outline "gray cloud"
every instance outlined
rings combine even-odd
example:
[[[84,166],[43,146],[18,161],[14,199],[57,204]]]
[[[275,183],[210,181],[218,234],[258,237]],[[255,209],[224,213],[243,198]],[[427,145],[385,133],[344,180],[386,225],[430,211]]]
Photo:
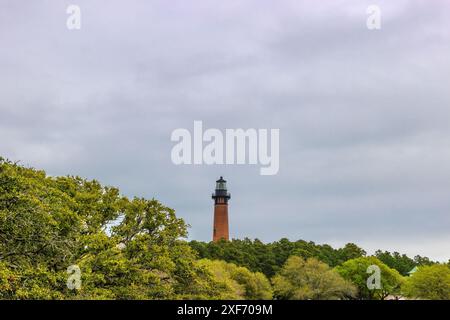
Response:
[[[73,2],[31,1],[4,1],[0,2],[0,154],[46,170],[53,175],[78,174],[120,187],[124,194],[157,198],[175,209],[191,225],[190,238],[208,241],[211,237],[212,203],[210,197],[216,177],[223,175],[228,179],[232,198],[230,205],[231,234],[235,237],[257,237],[268,242],[284,237],[341,245],[352,240],[372,251],[379,248],[429,256],[441,260],[449,260],[450,226],[450,94],[448,88],[450,81],[450,50],[449,5],[443,2],[411,1],[378,1],[382,11],[382,30],[370,31],[365,28],[367,1],[283,1],[276,4],[270,1],[173,1],[170,5],[164,1],[75,1],[82,9],[82,30],[66,30],[66,7]],[[259,168],[254,166],[174,166],[170,159],[170,133],[177,128],[192,128],[194,120],[202,120],[207,128],[281,128],[280,174],[269,177],[259,176]]]

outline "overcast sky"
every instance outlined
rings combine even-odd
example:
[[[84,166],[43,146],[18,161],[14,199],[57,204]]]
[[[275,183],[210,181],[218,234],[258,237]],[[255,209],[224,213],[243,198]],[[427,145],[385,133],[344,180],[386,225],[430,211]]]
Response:
[[[248,237],[270,242],[286,237],[292,240],[302,239],[339,246],[353,241],[371,253],[378,248],[447,261],[450,256],[450,4],[445,1],[363,1],[266,1],[262,0],[136,1],[87,0],[57,1],[0,0],[0,156],[45,170],[52,175],[78,175],[118,187],[127,196],[155,197],[172,208],[191,225],[190,239],[209,241],[212,236],[213,201],[211,197],[216,179],[222,174],[226,179],[232,196],[229,207],[231,237],[236,238]],[[273,176],[261,176],[255,165],[175,166],[171,160],[171,132],[177,128],[193,129],[193,120],[202,120],[205,128],[280,128],[280,172]],[[81,7],[81,30],[68,30],[66,9],[71,3]],[[381,8],[381,30],[368,30],[366,9],[372,3]]]

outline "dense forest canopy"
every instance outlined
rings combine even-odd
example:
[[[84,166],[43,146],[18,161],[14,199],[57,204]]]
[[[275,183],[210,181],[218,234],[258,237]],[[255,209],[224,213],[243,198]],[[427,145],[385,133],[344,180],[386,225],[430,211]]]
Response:
[[[363,249],[352,243],[348,243],[342,248],[335,249],[328,245],[321,245],[301,240],[292,242],[285,238],[275,242],[269,243],[264,243],[257,239],[253,240],[246,238],[242,240],[234,239],[232,241],[212,242],[208,243],[196,241],[190,241],[191,247],[197,251],[200,257],[204,258],[224,260],[230,262],[247,267],[251,270],[261,272],[270,277],[274,275],[280,269],[290,256],[299,256],[305,258],[316,258],[332,267],[338,266],[348,260],[361,257],[368,255]],[[391,268],[395,269],[401,274],[405,276],[415,267],[421,265],[428,265],[436,263],[427,258],[417,255],[413,259],[403,254],[402,255],[397,252],[392,253],[378,250],[375,255],[378,259]]]
[[[390,295],[403,295],[417,298],[450,299],[450,269],[448,264],[439,264],[417,255],[413,259],[399,253],[377,251],[372,257],[355,244],[350,243],[338,249],[301,240],[294,242],[284,239],[271,243],[248,239],[206,243],[197,241],[186,242],[187,224],[181,219],[177,218],[174,211],[154,199],[130,198],[121,195],[117,188],[103,186],[98,182],[71,176],[63,177],[50,177],[43,171],[25,167],[0,158],[0,299],[272,299],[383,299]],[[363,279],[367,278],[366,266],[377,264],[382,271],[384,289],[368,292]],[[411,275],[407,273],[416,267],[417,271]],[[80,278],[72,281],[78,271]]]

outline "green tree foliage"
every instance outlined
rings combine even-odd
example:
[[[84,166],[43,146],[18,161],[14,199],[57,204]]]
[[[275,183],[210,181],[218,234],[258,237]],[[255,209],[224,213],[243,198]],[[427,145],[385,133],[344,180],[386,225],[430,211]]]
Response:
[[[96,181],[89,181],[76,177],[47,177],[45,172],[23,167],[0,159],[0,299],[119,299],[216,298],[221,294],[213,274],[198,264],[196,254],[183,239],[187,234],[186,226],[183,220],[177,218],[173,210],[156,201],[137,198],[131,199],[121,196],[117,188],[103,187]],[[81,270],[82,286],[80,290],[69,290],[66,284],[68,278],[67,267],[77,265]]]
[[[285,238],[275,242],[266,244],[257,239],[253,241],[247,238],[243,240],[234,239],[231,241],[213,242],[207,243],[195,241],[190,242],[191,247],[197,252],[201,258],[217,260],[224,260],[228,262],[247,267],[251,271],[264,273],[268,277],[272,277],[280,269],[290,256],[299,256],[305,259],[314,257],[327,264],[334,267],[349,259],[358,257],[365,256],[366,252],[354,244],[350,243],[339,249],[334,249],[328,245],[318,245],[313,242],[307,242],[303,240],[292,242]]]
[[[407,296],[413,298],[439,300],[450,300],[450,267],[445,264],[436,264],[428,266],[422,266],[408,278],[407,279],[403,287],[403,293]]]
[[[216,278],[220,282],[222,289],[222,299],[232,299],[265,300],[272,299],[272,288],[268,279],[260,272],[253,273],[246,268],[237,266],[234,264],[223,261],[203,259],[199,261],[200,265],[205,266]]]
[[[338,259],[337,264],[341,264],[346,261],[348,260],[366,256],[366,252],[355,244],[353,243],[348,243],[342,248],[337,249],[337,255]]]
[[[357,297],[360,299],[384,299],[389,295],[396,295],[400,293],[400,288],[403,282],[403,277],[399,274],[397,270],[389,268],[388,266],[375,257],[362,257],[349,260],[334,269],[341,275],[341,276],[354,284],[358,289],[358,293]],[[369,289],[367,285],[367,279],[373,274],[373,270],[368,273],[368,268],[373,265],[379,266],[380,272],[380,276],[381,289]]]
[[[391,268],[395,269],[404,276],[408,275],[408,272],[412,270],[416,265],[417,267],[417,262],[410,258],[404,254],[402,255],[397,252],[392,253],[384,251],[379,250],[375,252],[375,256],[381,261]]]
[[[395,269],[404,276],[407,276],[409,271],[411,271],[414,267],[424,265],[431,265],[437,263],[432,261],[426,257],[422,257],[419,255],[415,256],[413,260],[404,254],[402,256],[400,253],[396,252],[391,253],[386,251],[379,250],[375,252],[375,256],[381,261],[391,268]]]
[[[321,300],[344,299],[355,296],[356,288],[349,282],[343,279],[339,274],[324,263],[314,258],[310,258],[306,260],[297,256],[292,256],[286,262],[282,268],[272,280],[274,288],[274,294],[278,299],[291,300],[301,300],[310,299]]]
[[[414,257],[414,261],[416,264],[418,266],[423,265],[421,266],[428,265],[432,265],[437,263],[433,261],[432,261],[427,257],[423,257],[419,255],[417,255]]]
[[[196,241],[191,241],[190,246],[198,253],[200,258],[204,258],[212,260],[221,260],[241,266],[243,266],[254,272],[261,272],[268,276],[274,273],[273,268],[277,264],[272,253],[268,249],[267,245],[257,239],[253,241],[247,238],[243,240],[239,240],[212,242],[208,243]]]

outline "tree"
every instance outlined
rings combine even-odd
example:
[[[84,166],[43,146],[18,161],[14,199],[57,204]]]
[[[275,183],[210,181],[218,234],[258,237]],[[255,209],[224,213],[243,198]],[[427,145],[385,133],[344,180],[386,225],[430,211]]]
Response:
[[[336,272],[324,263],[312,258],[306,260],[297,256],[292,256],[286,262],[283,267],[272,280],[274,288],[274,295],[279,299],[294,300],[315,299],[320,300],[339,299],[343,299],[351,297],[356,293],[355,287],[350,283],[345,280]]]
[[[419,255],[417,255],[414,257],[414,261],[418,266],[423,265],[431,265],[437,263],[433,261],[432,261],[427,257],[423,257]]]
[[[395,269],[404,276],[408,275],[408,272],[414,268],[418,264],[414,260],[408,257],[404,254],[402,255],[397,252],[391,253],[387,251],[381,252],[383,251],[379,250],[375,252],[375,256],[381,261],[391,268]]]
[[[337,250],[337,255],[339,260],[339,264],[340,264],[348,260],[352,259],[366,256],[366,252],[355,244],[353,243],[347,243],[344,247]]]
[[[223,261],[202,259],[198,262],[207,268],[215,277],[222,289],[222,299],[231,299],[266,300],[272,298],[272,288],[268,279],[260,272],[253,273],[246,268],[237,266],[234,264]]]
[[[379,260],[378,258],[372,256],[370,257],[362,257],[349,260],[345,262],[340,266],[336,267],[335,269],[342,277],[351,282],[357,287],[358,291],[357,297],[360,299],[383,299],[392,294],[400,294],[400,287],[403,282],[402,276],[394,269],[390,268]],[[380,288],[369,288],[367,282],[368,282],[368,278],[376,272],[371,266],[375,266],[379,268],[380,272]]]
[[[414,298],[440,300],[450,300],[450,266],[443,264],[436,264],[429,266],[422,266],[407,279],[403,287],[403,291],[406,296]]]

